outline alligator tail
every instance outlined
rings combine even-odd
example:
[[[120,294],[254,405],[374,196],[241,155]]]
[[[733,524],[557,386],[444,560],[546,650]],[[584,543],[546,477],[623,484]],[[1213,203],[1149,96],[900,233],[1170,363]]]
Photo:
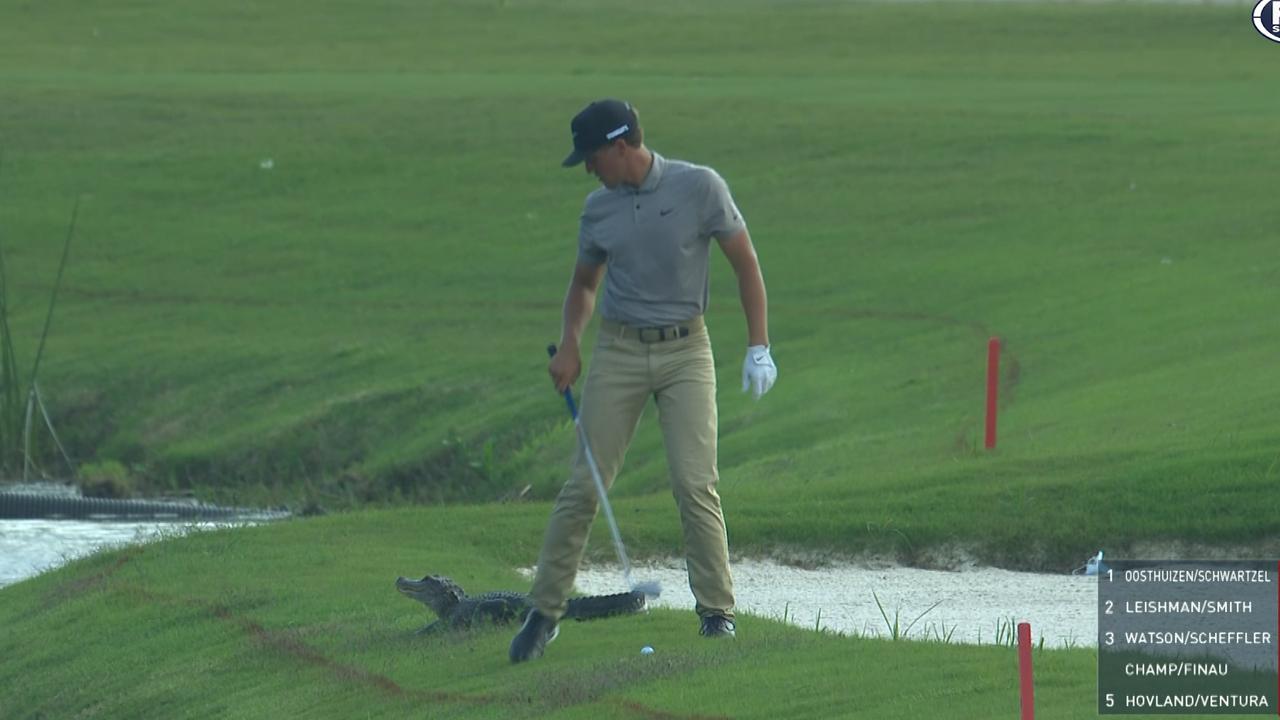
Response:
[[[608,595],[571,598],[568,602],[568,607],[564,619],[587,620],[640,612],[646,608],[646,597],[643,592],[633,591],[633,592]]]

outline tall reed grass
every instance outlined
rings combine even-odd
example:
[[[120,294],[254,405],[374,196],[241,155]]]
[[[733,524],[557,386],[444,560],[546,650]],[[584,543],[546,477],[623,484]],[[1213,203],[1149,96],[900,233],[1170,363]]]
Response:
[[[72,212],[35,357],[25,385],[18,369],[14,337],[9,318],[10,307],[9,275],[3,249],[3,237],[0,235],[0,472],[6,475],[15,475],[21,466],[22,478],[27,479],[31,469],[35,467],[40,445],[32,430],[33,414],[39,410],[52,440],[74,474],[74,464],[58,438],[40,392],[37,380],[66,267],[79,213],[81,199],[77,196]],[[3,152],[0,150],[0,171],[3,171]]]

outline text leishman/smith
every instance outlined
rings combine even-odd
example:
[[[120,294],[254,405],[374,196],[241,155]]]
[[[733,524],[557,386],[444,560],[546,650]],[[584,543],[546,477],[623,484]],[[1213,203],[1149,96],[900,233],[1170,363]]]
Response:
[[[1202,600],[1198,601],[1124,601],[1124,611],[1128,614],[1233,614],[1248,614],[1253,612],[1253,603],[1249,601],[1223,601]]]

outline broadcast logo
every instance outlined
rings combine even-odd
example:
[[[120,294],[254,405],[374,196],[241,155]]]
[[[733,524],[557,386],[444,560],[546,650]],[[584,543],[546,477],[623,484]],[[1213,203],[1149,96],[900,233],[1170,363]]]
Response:
[[[1258,32],[1271,41],[1280,43],[1280,0],[1260,0],[1255,6],[1253,13],[1253,23]]]

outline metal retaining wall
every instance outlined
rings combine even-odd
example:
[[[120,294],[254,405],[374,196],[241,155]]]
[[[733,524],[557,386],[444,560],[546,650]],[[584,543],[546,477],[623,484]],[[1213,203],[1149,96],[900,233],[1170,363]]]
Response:
[[[278,519],[289,516],[287,511],[220,507],[219,506],[143,500],[128,500],[22,493],[0,492],[0,519],[226,519],[244,517],[259,519]]]

